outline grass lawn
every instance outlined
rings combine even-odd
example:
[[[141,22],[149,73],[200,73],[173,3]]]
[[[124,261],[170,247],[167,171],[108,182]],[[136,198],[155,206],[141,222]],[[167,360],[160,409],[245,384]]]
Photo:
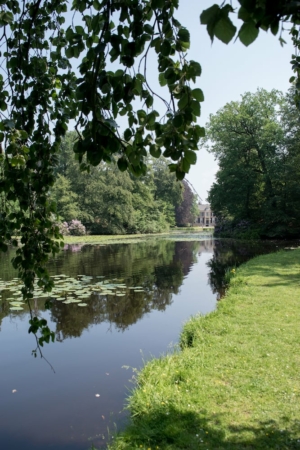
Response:
[[[160,358],[150,361],[138,375],[137,386],[127,401],[132,420],[125,430],[114,438],[109,448],[114,450],[155,449],[167,450],[186,449],[192,450],[205,449],[215,450],[248,449],[300,449],[300,248],[257,257],[239,268],[233,277],[226,298],[221,301],[216,311],[204,317],[195,317],[185,324],[180,339],[181,349]]]
[[[142,234],[120,235],[96,235],[74,236],[64,236],[64,242],[67,244],[100,244],[123,243],[134,243],[149,239],[158,238],[176,238],[177,235],[181,237],[185,235],[192,234],[197,234],[201,233],[201,235],[211,237],[213,233],[213,228],[191,227],[183,228],[179,228],[173,229],[168,232],[164,233]]]

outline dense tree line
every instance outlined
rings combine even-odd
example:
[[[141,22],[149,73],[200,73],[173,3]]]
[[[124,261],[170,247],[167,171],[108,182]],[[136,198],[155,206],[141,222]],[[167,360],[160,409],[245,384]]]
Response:
[[[219,222],[216,232],[224,236],[232,235],[250,237],[265,237],[272,238],[295,237],[300,235],[300,140],[300,116],[293,100],[294,93],[291,91],[286,95],[274,90],[270,92],[261,89],[254,93],[244,93],[241,101],[228,103],[223,108],[210,118],[207,135],[208,148],[215,156],[219,164],[216,180],[209,193],[209,200]]]
[[[146,176],[138,178],[127,172],[121,172],[115,163],[102,163],[97,167],[91,167],[88,173],[81,171],[72,151],[73,142],[76,138],[76,132],[69,132],[63,141],[57,165],[56,181],[50,192],[51,199],[55,201],[57,206],[57,219],[68,222],[74,219],[80,219],[92,234],[102,234],[146,233],[161,232],[175,225],[175,209],[184,209],[186,217],[179,217],[180,225],[193,222],[193,216],[194,196],[187,183],[178,182],[170,172],[167,160],[162,157],[158,159],[149,156],[147,160],[148,171]]]

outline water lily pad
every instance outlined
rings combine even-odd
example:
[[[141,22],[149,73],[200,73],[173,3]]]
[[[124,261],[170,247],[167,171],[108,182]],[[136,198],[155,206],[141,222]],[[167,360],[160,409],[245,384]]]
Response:
[[[15,311],[20,311],[24,309],[25,308],[23,308],[19,306],[14,306],[10,308],[10,310]]]
[[[81,307],[87,306],[87,303],[78,303],[77,305]]]

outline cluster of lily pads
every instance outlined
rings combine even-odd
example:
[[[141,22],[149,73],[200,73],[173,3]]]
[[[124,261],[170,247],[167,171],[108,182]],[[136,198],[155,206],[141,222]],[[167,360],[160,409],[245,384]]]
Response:
[[[121,297],[126,295],[127,290],[132,290],[135,292],[145,292],[142,286],[128,286],[123,283],[111,282],[107,280],[103,280],[104,276],[96,276],[78,275],[77,278],[71,277],[62,274],[52,276],[55,282],[55,286],[51,293],[45,293],[38,286],[36,282],[33,295],[34,299],[50,298],[65,304],[76,304],[80,307],[84,307],[89,304],[85,302],[93,293],[102,296],[110,296]],[[23,305],[26,304],[19,298],[22,298],[21,288],[22,286],[21,282],[17,277],[9,281],[4,281],[0,279],[0,300],[4,299],[3,295],[6,291],[10,296],[5,300],[9,302],[11,311],[20,311],[24,309]]]

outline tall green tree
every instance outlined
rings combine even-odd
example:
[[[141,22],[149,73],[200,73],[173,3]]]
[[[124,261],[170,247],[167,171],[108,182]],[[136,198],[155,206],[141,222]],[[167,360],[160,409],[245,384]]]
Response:
[[[73,219],[78,218],[80,219],[82,214],[78,205],[78,195],[71,190],[71,184],[69,180],[65,176],[58,174],[58,175],[54,184],[51,191],[51,198],[55,201],[56,205],[57,220],[62,220],[70,221]]]
[[[184,180],[183,183],[183,192],[182,201],[177,205],[175,210],[176,218],[176,224],[179,226],[183,226],[192,225],[195,221],[198,212],[197,203],[196,205],[197,200],[196,196],[193,192],[189,184]]]
[[[215,214],[220,218],[224,218],[236,224],[242,220],[246,220],[258,227],[261,235],[270,236],[284,236],[296,234],[300,231],[297,222],[300,217],[299,203],[296,189],[295,193],[291,194],[291,186],[295,186],[299,175],[298,166],[299,150],[295,138],[299,132],[299,112],[295,109],[290,113],[291,101],[291,93],[286,99],[280,92],[272,91],[258,90],[255,94],[247,93],[243,95],[241,102],[231,102],[210,118],[207,131],[208,148],[215,156],[219,164],[219,170],[216,177],[216,181],[209,192],[209,200]],[[290,120],[293,116],[293,126]]]

